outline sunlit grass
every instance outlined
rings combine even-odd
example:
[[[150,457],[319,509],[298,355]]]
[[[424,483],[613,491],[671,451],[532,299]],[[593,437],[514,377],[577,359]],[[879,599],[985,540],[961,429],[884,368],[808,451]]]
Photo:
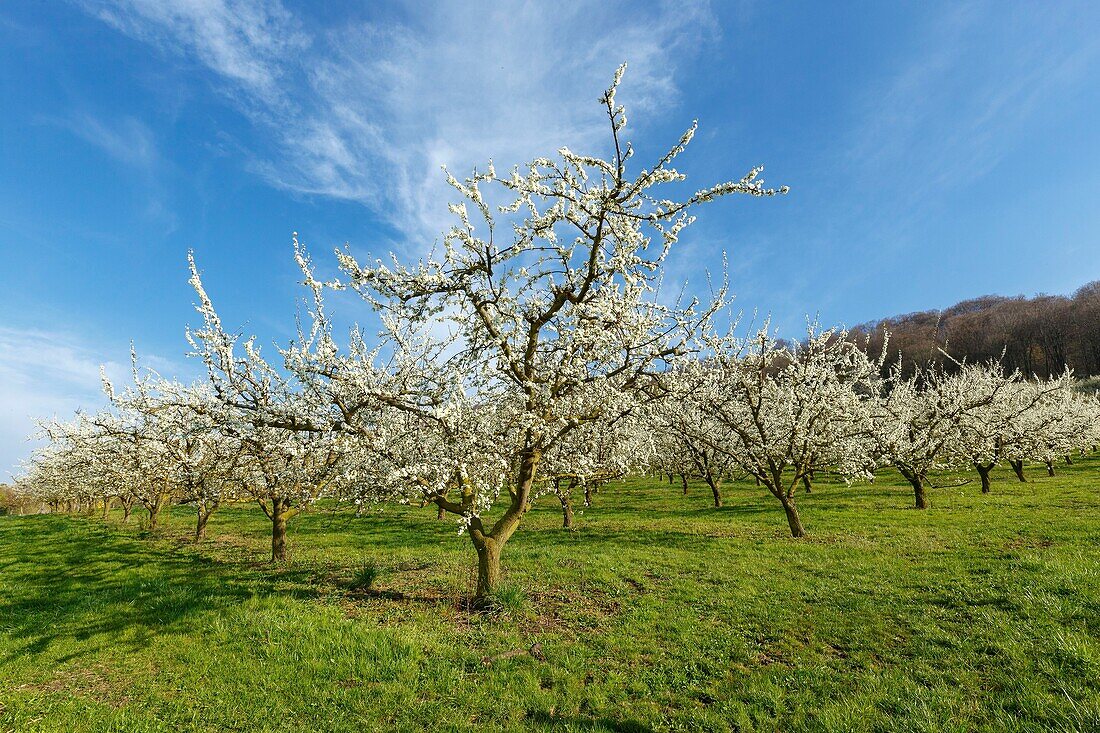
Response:
[[[468,540],[429,509],[391,508],[362,517],[328,506],[291,521],[289,564],[268,565],[270,525],[259,510],[242,504],[214,515],[205,545],[191,544],[191,510],[176,507],[156,534],[94,517],[0,517],[0,731],[73,731],[553,730],[1100,731],[1100,459],[1062,468],[1054,479],[1035,468],[1027,485],[1000,471],[989,496],[974,483],[931,490],[932,509],[917,512],[903,481],[885,473],[875,485],[818,482],[813,494],[798,496],[809,538],[792,540],[778,502],[748,482],[727,486],[727,507],[716,511],[702,483],[687,497],[655,478],[608,485],[577,518],[577,531],[562,530],[556,499],[537,507],[505,551],[505,581],[491,614],[466,610],[477,572]],[[501,656],[540,643],[545,661],[525,653]]]

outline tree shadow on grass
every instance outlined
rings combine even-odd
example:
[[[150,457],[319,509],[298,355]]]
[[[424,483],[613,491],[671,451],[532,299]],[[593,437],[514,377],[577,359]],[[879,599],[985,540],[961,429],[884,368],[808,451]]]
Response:
[[[230,608],[256,596],[271,592],[270,584],[251,576],[244,580],[229,565],[192,552],[165,552],[163,546],[113,532],[102,524],[55,515],[43,515],[0,524],[0,547],[4,547],[6,597],[0,599],[0,617],[4,635],[23,644],[9,653],[3,662],[45,652],[54,642],[71,640],[84,643],[100,635],[110,635],[112,646],[144,647],[153,636],[188,628],[187,621],[200,614]],[[97,649],[90,646],[64,658],[95,654]]]

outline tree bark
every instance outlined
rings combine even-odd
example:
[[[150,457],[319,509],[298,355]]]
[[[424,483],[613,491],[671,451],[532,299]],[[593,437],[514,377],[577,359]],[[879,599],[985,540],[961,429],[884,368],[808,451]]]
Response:
[[[212,507],[205,511],[201,501],[197,505],[197,515],[195,535],[195,542],[199,544],[206,536],[206,530],[209,519],[216,507]]]
[[[537,448],[528,448],[524,453],[520,462],[517,479],[509,507],[493,525],[490,531],[486,532],[481,520],[477,518],[471,522],[469,533],[478,555],[479,565],[477,585],[473,602],[474,608],[483,607],[499,583],[501,572],[501,556],[504,546],[518,527],[529,506],[538,468],[542,455]]]
[[[981,490],[983,494],[988,494],[991,490],[991,485],[990,476],[992,465],[988,466],[980,464],[975,464],[975,467],[979,474],[981,481]]]
[[[443,520],[445,517],[445,511],[444,509],[441,505],[438,509],[437,516],[437,520]]]
[[[907,471],[902,471],[903,475],[911,484],[914,490],[915,508],[920,509],[925,509],[929,508],[929,504],[926,494],[923,476],[918,475]]]
[[[721,481],[708,474],[704,477],[708,485],[712,490],[714,504],[715,508],[722,508],[722,498],[720,489],[721,485]]]
[[[1045,461],[1048,472],[1048,476],[1052,477],[1056,476],[1054,465],[1052,460]]]
[[[802,481],[804,488],[805,493],[809,494],[812,493],[812,483],[809,474],[804,474],[802,477]]]
[[[102,519],[105,520],[108,518],[111,505],[112,501],[112,497],[108,497],[103,500],[102,515]]]
[[[284,499],[274,499],[272,503],[271,517],[272,525],[272,554],[271,561],[275,563],[286,562],[287,558],[286,532],[288,519],[286,511],[289,503]]]
[[[682,487],[682,494],[686,496],[688,493],[689,485],[687,476],[684,474],[680,474],[680,476]]]
[[[563,515],[563,529],[574,529],[574,515],[571,498],[569,492],[558,492],[558,497],[561,504]]]
[[[478,577],[474,600],[475,607],[482,606],[499,584],[501,573],[501,564],[500,560],[502,546],[491,537],[482,535],[482,541],[474,540],[478,556]]]
[[[796,505],[792,497],[781,501],[789,524],[792,537],[797,538],[804,537],[806,533],[799,516]]]
[[[133,506],[133,502],[131,501],[129,502],[123,502],[123,523],[127,523],[131,517]]]
[[[1010,463],[1016,476],[1020,482],[1027,482],[1023,471],[1024,464],[1023,460],[1010,460]]]

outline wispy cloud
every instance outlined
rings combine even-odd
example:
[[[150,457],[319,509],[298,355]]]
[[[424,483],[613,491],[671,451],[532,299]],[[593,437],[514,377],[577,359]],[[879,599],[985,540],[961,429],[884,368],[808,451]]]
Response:
[[[869,172],[887,174],[895,186],[919,195],[946,188],[962,188],[985,174],[1011,149],[1020,128],[1055,91],[1078,80],[1100,49],[1100,39],[1090,37],[1082,43],[1065,41],[1074,37],[1075,13],[1055,7],[1025,7],[1009,13],[998,3],[967,3],[951,7],[926,29],[917,51],[869,89],[863,103],[863,122],[852,129],[852,141],[847,153],[850,162]]]
[[[146,124],[134,117],[126,116],[110,120],[84,112],[70,115],[64,118],[48,118],[47,122],[66,129],[74,135],[97,148],[115,160],[123,164],[139,168],[148,168],[159,165],[161,158],[153,133]]]
[[[106,359],[98,352],[82,344],[78,338],[70,334],[0,327],[0,478],[13,473],[17,462],[26,456],[29,451],[27,440],[36,430],[35,419],[68,418],[78,409],[95,409],[106,403],[101,388],[99,368],[102,363],[113,379],[121,379],[127,372],[123,365]]]
[[[67,332],[0,327],[0,481],[15,472],[18,463],[27,456],[35,442],[27,440],[37,431],[36,421],[51,418],[68,419],[78,410],[93,411],[105,406],[107,402],[102,390],[100,366],[115,385],[126,385],[131,381],[130,364],[107,358],[108,349],[92,347],[83,337]],[[196,366],[152,354],[139,354],[139,364],[144,369],[152,369],[168,377],[188,378],[197,376]]]
[[[266,2],[259,0],[181,0],[174,2],[159,0],[79,0],[80,4],[90,13],[124,33],[169,51],[191,55],[221,76],[266,101],[282,98],[281,83],[287,59],[308,46],[309,38],[298,30],[296,20],[278,1]]]
[[[605,132],[595,100],[618,63],[626,59],[631,66],[622,95],[638,110],[658,111],[676,101],[675,73],[679,61],[694,58],[702,41],[718,33],[706,3],[668,3],[643,12],[619,3],[584,4],[510,2],[483,7],[465,3],[409,4],[399,16],[415,19],[402,23],[361,22],[314,30],[277,2],[210,0],[168,4],[147,0],[89,0],[84,7],[117,29],[167,51],[200,61],[233,91],[232,101],[275,140],[275,150],[254,148],[253,168],[274,184],[289,190],[363,202],[413,240],[429,240],[444,226],[446,197],[439,167],[445,163],[460,173],[491,158],[505,167],[566,144],[580,148],[601,145]]]
[[[850,104],[850,124],[838,131],[836,147],[819,158],[815,172],[820,181],[833,181],[837,170],[845,173],[844,185],[821,187],[813,206],[829,212],[808,235],[800,237],[813,265],[792,274],[793,291],[815,292],[815,306],[826,309],[849,298],[849,291],[901,280],[915,288],[925,274],[899,273],[897,262],[925,249],[942,260],[953,255],[919,239],[933,221],[952,208],[952,200],[968,196],[1007,158],[1013,156],[1053,102],[1087,90],[1100,48],[1100,38],[1075,26],[1080,21],[1071,6],[1015,6],[1010,10],[1000,3],[972,2],[945,7],[912,31],[907,48],[887,57]],[[863,317],[881,317],[897,306],[879,304]],[[920,292],[904,291],[909,298],[923,297]],[[921,300],[923,308],[937,304]],[[858,267],[849,266],[858,257]]]

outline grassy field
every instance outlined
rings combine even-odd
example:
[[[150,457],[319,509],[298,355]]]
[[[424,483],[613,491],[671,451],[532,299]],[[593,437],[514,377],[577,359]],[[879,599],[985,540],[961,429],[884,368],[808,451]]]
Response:
[[[0,731],[307,731],[434,730],[1099,731],[1100,715],[1100,458],[1061,468],[1055,479],[1032,467],[1032,483],[1018,484],[999,469],[992,495],[982,496],[976,484],[932,490],[929,511],[911,510],[911,492],[890,473],[873,486],[822,483],[800,502],[809,538],[792,540],[778,502],[748,483],[728,486],[726,509],[713,510],[705,485],[693,485],[690,497],[652,478],[606,486],[572,532],[560,528],[560,512],[550,500],[532,512],[505,552],[506,583],[496,615],[478,616],[463,609],[476,566],[468,541],[427,509],[391,509],[364,517],[322,509],[292,520],[289,565],[266,564],[270,524],[257,508],[239,505],[214,515],[205,545],[190,543],[192,513],[179,507],[153,536],[111,519],[66,516],[0,517]],[[546,659],[523,654],[483,661],[538,642]]]

